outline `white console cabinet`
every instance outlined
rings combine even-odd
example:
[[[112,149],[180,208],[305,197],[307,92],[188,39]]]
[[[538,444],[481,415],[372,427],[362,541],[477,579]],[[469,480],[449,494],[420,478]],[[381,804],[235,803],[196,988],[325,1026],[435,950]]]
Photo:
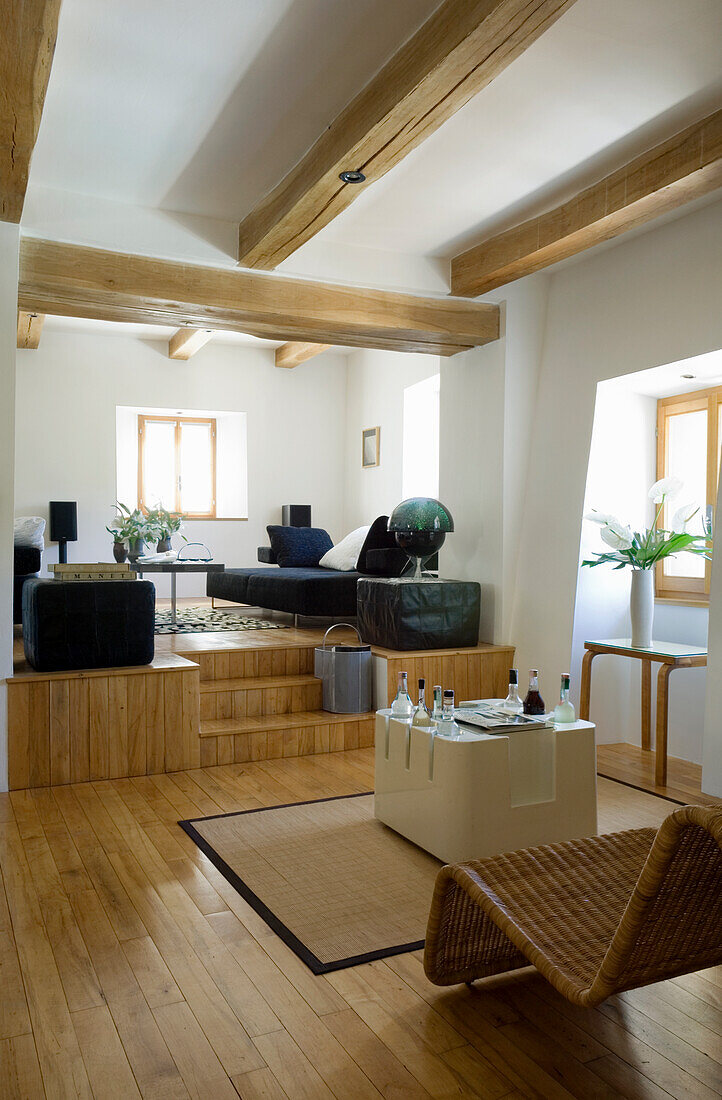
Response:
[[[444,862],[457,862],[541,844],[597,834],[596,763],[594,725],[584,721],[548,729],[492,734],[462,728],[461,739],[449,739],[391,717],[389,709],[377,711],[375,746],[375,817]]]

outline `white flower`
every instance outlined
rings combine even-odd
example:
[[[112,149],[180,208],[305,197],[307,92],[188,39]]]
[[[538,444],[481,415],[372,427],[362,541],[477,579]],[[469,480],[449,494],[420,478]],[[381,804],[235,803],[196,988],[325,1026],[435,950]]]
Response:
[[[623,525],[615,520],[603,527],[600,533],[603,541],[615,551],[622,551],[630,549],[633,543],[633,533],[630,527]]]
[[[659,504],[665,499],[669,500],[680,492],[683,486],[683,482],[679,479],[674,477],[668,477],[658,480],[650,489],[648,495],[653,502]]]
[[[688,503],[678,508],[673,515],[671,522],[671,530],[677,533],[685,533],[687,524],[699,511],[699,506],[693,503]]]
[[[584,519],[603,526],[613,523],[617,523],[619,522],[616,517],[609,513],[600,512],[595,509],[593,509],[584,515]]]

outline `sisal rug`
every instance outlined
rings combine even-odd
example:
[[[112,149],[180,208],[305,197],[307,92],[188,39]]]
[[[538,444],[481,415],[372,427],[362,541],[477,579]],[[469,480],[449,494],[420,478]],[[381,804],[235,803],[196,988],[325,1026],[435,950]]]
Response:
[[[441,863],[373,818],[373,794],[362,794],[221,815],[178,822],[228,881],[316,975],[422,948],[435,878]]]
[[[267,629],[282,629],[284,624],[253,617],[229,610],[221,610],[203,607],[186,607],[177,609],[177,621],[174,626],[171,621],[171,612],[169,608],[156,609],[155,618],[155,635],[226,631],[245,631]]]

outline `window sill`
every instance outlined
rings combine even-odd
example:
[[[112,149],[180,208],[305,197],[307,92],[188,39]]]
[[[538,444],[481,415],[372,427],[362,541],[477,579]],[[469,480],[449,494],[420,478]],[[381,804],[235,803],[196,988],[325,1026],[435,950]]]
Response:
[[[248,517],[217,516],[213,517],[199,517],[188,516],[183,519],[184,524],[193,523],[197,523],[234,522],[248,522]]]
[[[689,606],[700,607],[709,609],[709,600],[690,597],[683,597],[679,596],[673,597],[659,596],[655,596],[655,604],[675,606]]]

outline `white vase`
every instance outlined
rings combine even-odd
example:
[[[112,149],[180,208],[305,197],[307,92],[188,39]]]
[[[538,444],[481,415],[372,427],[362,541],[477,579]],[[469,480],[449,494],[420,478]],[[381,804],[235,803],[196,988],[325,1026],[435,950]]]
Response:
[[[632,574],[630,598],[630,609],[632,629],[631,645],[635,648],[650,648],[652,641],[652,633],[654,613],[654,569],[633,569]]]

